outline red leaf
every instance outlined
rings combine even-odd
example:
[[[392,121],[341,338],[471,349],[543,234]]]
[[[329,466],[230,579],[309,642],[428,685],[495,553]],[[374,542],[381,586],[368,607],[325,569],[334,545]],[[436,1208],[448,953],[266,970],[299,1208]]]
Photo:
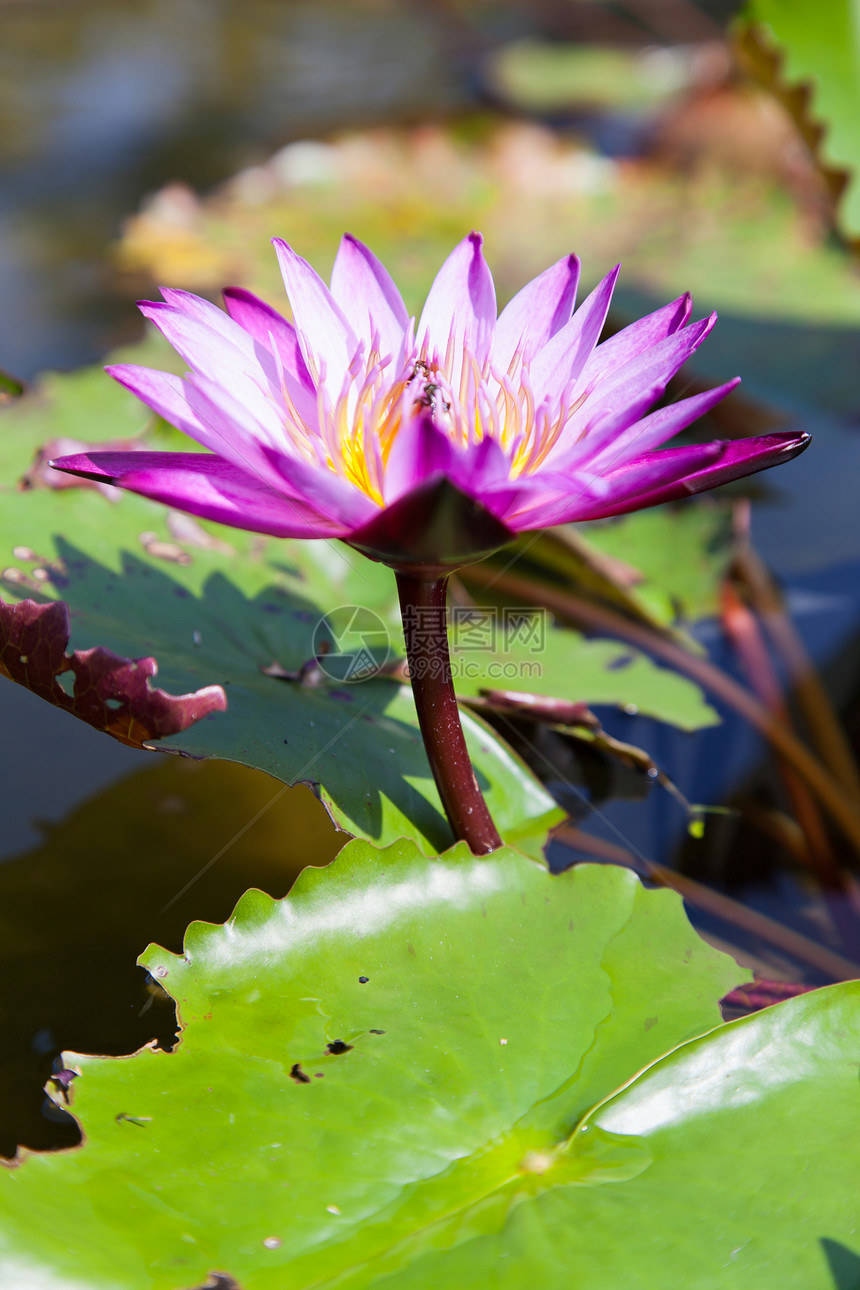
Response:
[[[143,747],[146,742],[180,732],[211,713],[226,710],[227,702],[223,688],[214,684],[187,695],[173,696],[148,684],[157,672],[157,661],[151,657],[134,660],[121,657],[102,647],[67,652],[70,632],[69,608],[64,602],[41,604],[28,600],[12,605],[0,600],[0,674],[130,746]],[[68,694],[58,678],[67,671],[74,676],[73,694]]]

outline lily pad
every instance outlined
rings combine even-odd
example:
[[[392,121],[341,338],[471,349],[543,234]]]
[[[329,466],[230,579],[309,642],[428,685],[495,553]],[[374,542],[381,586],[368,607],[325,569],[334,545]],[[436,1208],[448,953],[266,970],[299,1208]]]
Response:
[[[777,1285],[788,1290],[850,1290],[860,1274],[860,1231],[857,1220],[860,1156],[845,1144],[857,1142],[860,1126],[857,1056],[860,1027],[860,982],[850,982],[793,999],[721,1028],[677,1049],[600,1107],[582,1123],[542,1177],[543,1190],[512,1187],[506,1198],[503,1230],[476,1232],[453,1249],[436,1250],[398,1275],[367,1280],[357,1276],[337,1283],[352,1290],[365,1285],[411,1290],[436,1284],[492,1285],[507,1290],[539,1284],[543,1290],[603,1290],[612,1287],[756,1290]]]
[[[489,688],[555,697],[593,705],[612,705],[667,720],[682,730],[693,731],[720,723],[716,711],[705,701],[701,691],[681,675],[656,665],[645,654],[619,643],[605,640],[585,640],[578,633],[548,625],[542,615],[530,616],[506,633],[500,632],[496,650],[454,644],[452,656],[458,694],[474,696]]]
[[[647,618],[667,626],[679,620],[691,622],[718,615],[720,585],[732,557],[731,514],[726,507],[707,503],[676,508],[662,507],[632,514],[619,521],[590,525],[580,533],[588,544],[607,557],[632,564],[638,577],[627,589],[628,596]]]
[[[502,1229],[513,1194],[538,1197],[557,1179],[541,1174],[543,1160],[597,1101],[672,1046],[718,1023],[717,999],[744,974],[733,961],[697,939],[674,892],[645,890],[630,871],[608,866],[582,866],[557,877],[510,848],[477,860],[462,846],[431,860],[405,840],[379,854],[365,843],[351,842],[326,870],[306,870],[285,901],[249,891],[226,925],[192,924],[181,957],[152,947],[142,962],[177,1001],[185,1030],[174,1054],[145,1050],[130,1060],[82,1059],[72,1097],[86,1136],[82,1149],[28,1159],[4,1176],[0,1265],[6,1283],[21,1284],[20,1273],[59,1290],[167,1290],[201,1285],[215,1269],[250,1290],[372,1283],[388,1269],[406,1268],[444,1234],[450,1245]],[[607,1163],[573,1165],[579,1183],[603,1179]]]
[[[199,762],[177,757],[149,757],[140,769],[84,802],[61,821],[53,820],[40,844],[0,865],[0,1156],[13,1157],[19,1144],[37,1150],[78,1142],[77,1125],[45,1117],[43,1085],[62,1049],[101,1054],[130,1054],[156,1037],[164,1048],[175,1043],[175,1007],[135,963],[141,951],[151,940],[177,951],[192,918],[223,921],[249,886],[258,886],[280,898],[307,864],[324,865],[350,839],[335,829],[319,801],[304,787],[289,788],[258,772],[224,761]],[[58,785],[46,776],[42,789],[53,805]]]

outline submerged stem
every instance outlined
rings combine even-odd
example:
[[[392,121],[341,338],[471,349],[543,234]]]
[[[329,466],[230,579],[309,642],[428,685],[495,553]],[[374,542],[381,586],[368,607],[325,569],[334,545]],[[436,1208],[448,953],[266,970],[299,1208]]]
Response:
[[[486,854],[501,846],[501,841],[477,782],[465,742],[453,687],[448,644],[446,606],[447,576],[429,580],[399,571],[396,576],[405,636],[410,677],[421,732],[434,778],[448,819],[456,838],[466,842],[474,854]]]

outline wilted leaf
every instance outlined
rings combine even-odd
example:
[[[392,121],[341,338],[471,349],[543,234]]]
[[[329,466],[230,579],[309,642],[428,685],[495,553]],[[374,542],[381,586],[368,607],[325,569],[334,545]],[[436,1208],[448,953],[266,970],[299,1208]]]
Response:
[[[0,601],[0,674],[30,689],[40,697],[131,746],[141,748],[149,741],[180,733],[204,718],[227,709],[227,699],[221,685],[208,686],[177,697],[149,685],[159,668],[153,657],[133,659],[121,657],[102,647],[67,652],[70,632],[69,609],[62,601],[40,605],[28,599],[14,605]],[[66,689],[60,677],[71,674],[71,691]]]

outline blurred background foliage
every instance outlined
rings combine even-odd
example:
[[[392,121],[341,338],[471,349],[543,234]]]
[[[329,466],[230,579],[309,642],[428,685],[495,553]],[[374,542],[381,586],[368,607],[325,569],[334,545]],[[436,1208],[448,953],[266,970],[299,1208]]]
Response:
[[[1,365],[25,378],[46,365],[68,367],[97,357],[136,325],[104,252],[127,212],[165,184],[175,183],[128,232],[120,262],[207,287],[254,268],[255,251],[273,228],[328,258],[346,217],[384,249],[406,245],[406,282],[415,300],[442,248],[471,221],[484,222],[506,292],[552,254],[575,243],[594,278],[609,259],[625,258],[625,274],[656,290],[690,287],[725,307],[828,323],[856,322],[857,292],[847,289],[835,249],[824,245],[832,208],[801,137],[773,98],[742,79],[725,31],[748,31],[731,1],[656,0],[472,3],[467,0],[313,0],[117,0],[113,3],[2,0],[0,54],[0,284],[5,304],[0,333]],[[202,231],[194,196],[238,173],[227,199],[232,231],[213,214]],[[809,75],[808,41],[795,20],[790,75]],[[752,15],[771,46],[781,31],[762,24],[787,7],[761,2]]]

